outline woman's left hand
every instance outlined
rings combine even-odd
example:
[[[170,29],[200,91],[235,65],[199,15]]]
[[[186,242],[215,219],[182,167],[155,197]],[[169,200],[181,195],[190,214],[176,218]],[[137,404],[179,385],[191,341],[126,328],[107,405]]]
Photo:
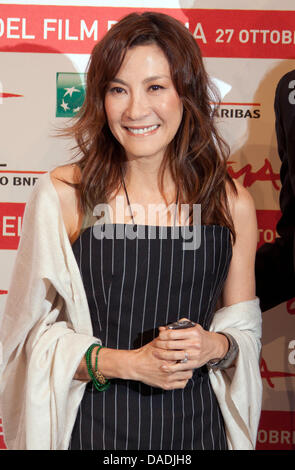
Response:
[[[170,361],[172,365],[166,365],[167,369],[172,368],[177,364],[178,368],[181,363],[184,369],[195,369],[202,366],[212,359],[224,357],[228,350],[229,344],[227,338],[221,334],[204,330],[201,325],[197,324],[193,327],[184,329],[177,329],[173,330],[166,327],[159,327],[159,335],[156,342],[157,349],[153,354],[158,358],[166,361]],[[179,363],[179,361],[187,358],[187,362]],[[187,320],[185,317],[180,320]]]

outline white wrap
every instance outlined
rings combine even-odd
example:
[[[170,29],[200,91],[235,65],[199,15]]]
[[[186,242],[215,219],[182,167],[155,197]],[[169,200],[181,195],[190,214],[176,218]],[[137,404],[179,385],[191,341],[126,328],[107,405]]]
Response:
[[[217,398],[224,419],[229,449],[238,450],[254,450],[255,446],[261,410],[262,396],[262,383],[259,365],[259,360],[261,345],[261,312],[257,296],[255,299],[238,303],[221,309],[216,312],[209,331],[222,331],[227,332],[233,336],[239,345],[239,351],[235,367],[224,370],[210,370],[209,375],[212,387]]]
[[[3,346],[3,371],[0,383],[1,407],[5,442],[9,449],[67,449],[78,407],[84,392],[85,384],[72,378],[83,355],[89,346],[98,340],[92,336],[92,329],[88,304],[79,269],[74,256],[63,221],[58,195],[51,181],[50,174],[46,173],[40,177],[26,206],[20,243],[15,263],[0,330],[0,340]]]
[[[78,408],[86,384],[72,379],[77,367],[89,344],[100,341],[93,337],[89,308],[80,272],[67,235],[57,193],[48,172],[41,176],[33,189],[25,210],[21,240],[15,263],[0,330],[0,340],[3,345],[3,363],[1,367],[0,395],[5,441],[8,449],[47,449],[58,450],[67,449]],[[256,300],[222,309],[215,315],[212,328],[229,331],[238,341],[240,350],[237,366],[232,381],[228,380],[227,374],[219,372],[210,373],[211,381],[225,419],[229,447],[235,449],[251,449],[254,445],[260,411],[261,389],[258,364],[260,328],[260,311]]]

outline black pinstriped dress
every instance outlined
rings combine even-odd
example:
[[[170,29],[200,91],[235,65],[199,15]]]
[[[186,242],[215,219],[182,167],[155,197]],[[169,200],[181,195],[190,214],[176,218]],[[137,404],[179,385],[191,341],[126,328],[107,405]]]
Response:
[[[131,239],[127,235],[120,239],[115,237],[99,239],[95,234],[94,227],[90,225],[80,235],[73,245],[73,251],[80,269],[90,309],[94,335],[102,339],[102,344],[108,348],[127,349],[137,348],[153,339],[157,334],[157,328],[183,317],[187,317],[208,329],[214,312],[214,308],[226,278],[232,253],[229,228],[215,225],[201,226],[201,244],[197,250],[183,250],[183,237],[175,238],[172,227],[137,226],[144,230],[145,237]],[[196,369],[186,388],[168,391],[151,387],[139,382],[112,378],[110,388],[104,392],[97,392],[90,381],[87,386],[77,416],[73,430],[69,449],[76,450],[162,450],[227,449],[223,419],[214,393],[211,387],[206,367]],[[111,224],[112,230],[130,229],[130,224]],[[152,227],[154,235],[150,237]]]

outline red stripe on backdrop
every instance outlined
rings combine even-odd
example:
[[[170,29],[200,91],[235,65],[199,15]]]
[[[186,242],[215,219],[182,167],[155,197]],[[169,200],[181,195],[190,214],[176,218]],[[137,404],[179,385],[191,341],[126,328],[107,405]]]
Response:
[[[19,97],[23,97],[23,95],[16,94],[10,93],[1,93],[0,91],[0,98],[6,98]]]
[[[5,173],[10,174],[8,173],[17,174],[42,174],[46,172],[44,171],[30,171],[14,170],[0,170],[0,173]]]
[[[129,13],[135,11],[141,12],[147,10],[142,8],[132,8],[73,6],[25,5],[13,5],[5,4],[1,6],[0,27],[0,51],[64,53],[90,53],[94,45],[106,32],[112,23]],[[168,14],[175,17],[188,26],[200,45],[204,56],[209,57],[274,58],[287,59],[295,58],[295,11],[281,11],[197,9],[168,9],[161,8],[152,10]]]
[[[211,102],[211,104],[213,104],[221,106],[244,106],[248,107],[257,106],[257,107],[261,106],[261,103],[248,103],[228,102],[221,102],[215,103],[217,102]]]

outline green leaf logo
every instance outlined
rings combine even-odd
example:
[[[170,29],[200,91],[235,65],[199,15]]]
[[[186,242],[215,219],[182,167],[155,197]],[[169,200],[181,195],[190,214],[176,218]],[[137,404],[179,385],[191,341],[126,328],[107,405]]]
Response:
[[[86,74],[82,73],[62,73],[58,72],[56,76],[56,88],[57,92],[56,97],[56,117],[74,117],[81,107],[84,101],[85,97],[85,88]]]

